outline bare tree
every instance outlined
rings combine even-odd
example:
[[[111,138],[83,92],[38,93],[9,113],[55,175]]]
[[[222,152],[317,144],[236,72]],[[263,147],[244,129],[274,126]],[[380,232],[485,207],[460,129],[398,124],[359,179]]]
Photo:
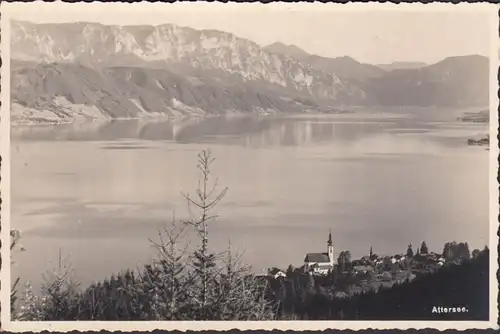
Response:
[[[199,289],[193,289],[191,296],[193,302],[200,311],[193,315],[203,319],[210,318],[211,310],[214,305],[208,305],[213,297],[214,284],[213,277],[215,276],[216,258],[214,253],[209,252],[208,245],[208,235],[209,223],[214,221],[218,217],[211,213],[213,208],[220,202],[227,192],[228,188],[226,187],[221,191],[217,193],[218,179],[210,186],[211,170],[211,166],[215,160],[211,155],[210,150],[204,150],[198,156],[198,170],[200,171],[201,177],[196,190],[196,196],[193,197],[188,194],[183,194],[187,201],[189,210],[192,218],[184,223],[193,227],[197,235],[200,239],[201,243],[194,253],[192,260],[192,264],[194,268],[193,283],[199,287]],[[198,211],[199,215],[197,218],[192,211],[193,207]]]
[[[218,216],[211,212],[226,194],[229,188],[225,187],[220,191],[217,189],[218,179],[211,183],[211,167],[214,161],[209,150],[204,150],[198,156],[198,168],[201,175],[196,192],[196,197],[184,194],[192,218],[184,223],[192,227],[201,241],[199,246],[195,251],[192,258],[193,272],[191,278],[191,290],[190,299],[192,307],[192,319],[207,320],[264,320],[273,318],[273,312],[269,302],[265,299],[266,287],[266,282],[259,281],[251,271],[249,267],[242,264],[241,256],[234,256],[230,243],[227,252],[222,254],[222,265],[218,265],[220,257],[211,252],[208,247],[210,223],[214,222]],[[193,209],[197,210],[198,215],[193,213]]]

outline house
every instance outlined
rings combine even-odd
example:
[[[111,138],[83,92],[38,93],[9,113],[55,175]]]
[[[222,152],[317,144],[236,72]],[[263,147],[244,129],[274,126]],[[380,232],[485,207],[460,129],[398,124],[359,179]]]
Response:
[[[286,278],[287,277],[285,273],[281,270],[277,268],[273,268],[268,270],[268,276],[270,276],[274,278],[274,279],[278,279],[280,277]]]
[[[304,260],[304,264],[306,268],[316,274],[324,275],[333,270],[335,263],[334,249],[332,241],[331,230],[329,236],[327,243],[327,252],[323,253],[307,253]]]
[[[315,263],[311,268],[313,273],[321,275],[326,275],[333,270],[334,266],[329,263],[326,264],[322,263]]]

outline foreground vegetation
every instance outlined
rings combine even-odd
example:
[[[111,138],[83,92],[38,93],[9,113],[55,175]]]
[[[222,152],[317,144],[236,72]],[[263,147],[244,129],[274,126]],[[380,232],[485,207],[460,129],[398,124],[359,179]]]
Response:
[[[241,257],[233,253],[229,244],[225,252],[218,254],[211,251],[209,245],[209,229],[217,219],[212,210],[224,197],[228,189],[217,190],[218,182],[210,177],[213,160],[209,151],[202,151],[198,157],[200,181],[194,195],[185,194],[191,218],[185,221],[172,220],[158,235],[157,240],[149,240],[157,250],[157,258],[137,272],[130,270],[82,289],[71,277],[71,268],[60,263],[56,271],[46,274],[41,294],[35,294],[29,285],[22,291],[15,285],[12,291],[11,306],[13,320],[45,321],[64,320],[306,320],[335,319],[344,320],[367,319],[461,319],[485,320],[488,316],[489,250],[474,251],[471,259],[465,244],[446,243],[442,256],[449,258],[461,257],[461,261],[450,261],[451,265],[396,284],[391,287],[365,291],[360,293],[339,295],[337,290],[351,287],[354,277],[349,252],[343,252],[336,271],[324,276],[315,276],[302,268],[289,268],[283,276],[267,275],[258,277],[243,263]],[[432,314],[433,306],[464,306],[470,312],[457,314]],[[192,251],[186,243],[186,234],[195,232],[198,241]],[[398,271],[393,262],[381,261],[382,270]],[[13,232],[11,249],[15,247],[20,234]],[[408,257],[414,257],[410,246],[407,252]],[[368,261],[375,261],[376,257],[371,253]]]

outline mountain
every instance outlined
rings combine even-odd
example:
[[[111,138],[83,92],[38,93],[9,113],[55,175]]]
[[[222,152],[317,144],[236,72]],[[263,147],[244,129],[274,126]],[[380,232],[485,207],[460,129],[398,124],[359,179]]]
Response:
[[[342,80],[346,80],[357,83],[365,81],[368,79],[381,77],[387,72],[374,65],[361,63],[352,58],[347,56],[334,58],[329,58],[313,55],[303,61],[312,66],[313,69],[334,73]]]
[[[394,63],[386,64],[381,64],[375,65],[378,67],[386,71],[390,71],[404,69],[416,69],[421,68],[427,66],[427,64],[422,62],[392,62]]]
[[[67,63],[49,64],[41,64],[12,61],[11,85],[12,119],[20,121],[31,119],[46,121],[63,121],[78,117],[89,119],[134,118],[142,116],[163,114],[167,116],[217,114],[224,114],[244,112],[274,113],[280,111],[299,112],[321,108],[312,100],[281,96],[275,92],[266,92],[250,85],[232,84],[223,85],[211,77],[179,75],[167,69],[160,69],[133,67],[110,67],[103,69],[92,69],[83,65]]]
[[[388,106],[441,106],[450,107],[483,106],[488,105],[489,97],[489,61],[487,57],[477,55],[450,57],[435,64],[416,69],[394,70],[379,78],[369,80],[362,88],[370,94],[376,104]]]
[[[436,64],[416,69],[385,71],[373,65],[359,63],[350,57],[328,58],[312,55],[294,46],[277,43],[263,48],[253,42],[225,32],[210,30],[198,30],[167,24],[159,26],[108,26],[95,23],[35,24],[23,22],[13,22],[11,40],[12,119],[31,119],[61,121],[80,117],[93,119],[101,118],[139,117],[153,115],[301,112],[330,112],[338,106],[354,105],[359,106],[444,106],[451,107],[488,105],[489,77],[488,59],[481,56],[451,57]]]
[[[12,22],[12,58],[18,60],[51,63],[76,63],[92,68],[120,66],[130,66],[156,68],[172,67],[178,70],[183,68],[222,71],[226,74],[235,74],[244,82],[259,82],[287,89],[321,98],[341,101],[352,98],[362,99],[364,94],[361,90],[347,82],[343,82],[333,73],[328,73],[312,69],[295,60],[279,55],[269,53],[255,43],[229,33],[212,30],[199,30],[168,24],[157,26],[108,26],[95,23],[35,24],[23,22]]]
[[[363,81],[368,78],[381,77],[386,71],[374,65],[368,64],[363,64],[348,56],[332,58],[324,57],[310,54],[294,45],[286,45],[280,42],[276,42],[263,48],[273,54],[280,55],[294,59],[316,70],[329,73],[335,73],[341,80],[354,83],[358,81]]]
[[[294,45],[287,45],[280,42],[277,42],[270,45],[264,47],[263,49],[270,53],[285,56],[294,59],[298,60],[302,60],[306,59],[311,56],[310,54],[305,51]]]

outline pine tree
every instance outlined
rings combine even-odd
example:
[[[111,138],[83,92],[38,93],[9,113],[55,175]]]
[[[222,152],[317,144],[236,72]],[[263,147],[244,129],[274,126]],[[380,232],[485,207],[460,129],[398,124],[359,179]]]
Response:
[[[60,249],[57,268],[44,274],[44,283],[42,284],[43,304],[43,320],[77,320],[78,289],[78,285],[72,278],[73,271],[70,265],[64,262],[61,253]]]
[[[426,241],[423,241],[420,248],[420,254],[428,254],[428,248],[425,242]]]
[[[181,245],[181,240],[185,237],[186,225],[176,223],[175,212],[171,224],[167,225],[163,230],[158,230],[158,241],[148,239],[157,252],[157,257],[152,264],[144,270],[141,278],[144,283],[144,288],[142,292],[151,294],[151,305],[146,308],[154,320],[184,320],[181,310],[186,306],[187,300],[187,292],[190,282],[186,277],[187,249],[187,243]]]
[[[413,257],[414,253],[413,252],[411,242],[408,246],[406,254],[406,256],[410,258]]]
[[[25,321],[41,321],[45,320],[44,307],[44,299],[37,296],[33,293],[32,287],[30,282],[27,282],[25,286],[24,293],[22,299],[22,304],[19,310],[16,315],[16,320]]]
[[[223,270],[217,279],[218,285],[215,296],[217,301],[216,303],[214,319],[219,320],[268,320],[274,317],[273,310],[270,302],[266,300],[265,295],[267,288],[267,281],[259,281],[251,271],[251,268],[242,264],[242,258],[239,254],[234,255],[230,243],[225,257]]]
[[[188,203],[191,212],[191,207],[194,206],[199,212],[199,218],[195,218],[193,214],[191,219],[184,222],[193,227],[201,242],[193,255],[192,264],[194,268],[192,275],[192,280],[196,288],[190,291],[194,309],[198,310],[192,315],[197,319],[201,319],[205,320],[211,318],[212,308],[215,306],[211,304],[214,300],[213,295],[215,286],[213,278],[216,274],[216,255],[208,250],[208,234],[209,224],[215,220],[216,216],[211,214],[212,209],[220,202],[227,192],[228,188],[224,188],[220,193],[214,193],[217,189],[218,179],[214,182],[213,186],[209,189],[210,185],[211,167],[215,159],[211,157],[210,151],[204,150],[198,156],[198,168],[201,174],[201,180],[196,191],[196,197],[194,198],[189,195],[184,195]]]

